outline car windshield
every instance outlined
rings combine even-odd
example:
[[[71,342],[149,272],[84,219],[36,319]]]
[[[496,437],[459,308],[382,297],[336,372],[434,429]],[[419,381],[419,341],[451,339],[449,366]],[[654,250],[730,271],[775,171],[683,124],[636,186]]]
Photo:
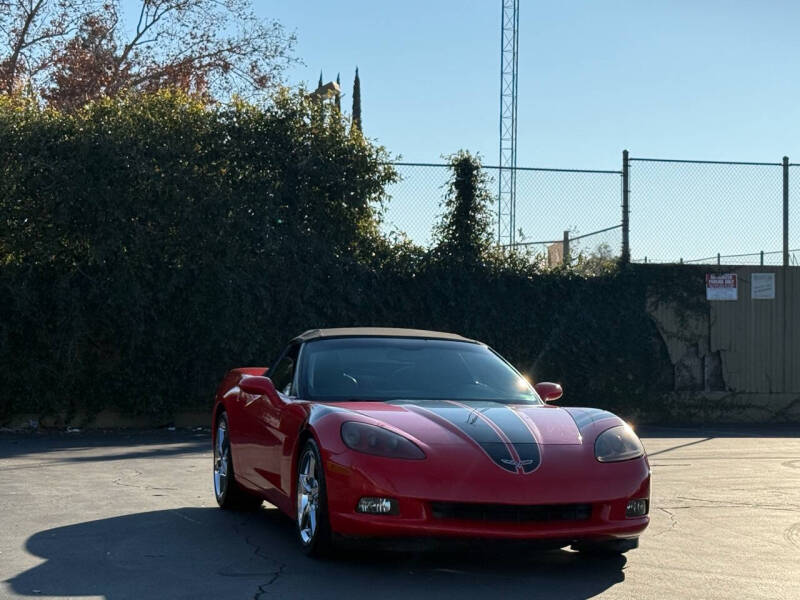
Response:
[[[301,355],[300,396],[314,400],[340,401],[345,400],[489,400],[518,403],[522,402],[541,404],[541,400],[528,381],[496,353],[483,345],[469,342],[408,338],[335,338],[316,340],[306,344]]]

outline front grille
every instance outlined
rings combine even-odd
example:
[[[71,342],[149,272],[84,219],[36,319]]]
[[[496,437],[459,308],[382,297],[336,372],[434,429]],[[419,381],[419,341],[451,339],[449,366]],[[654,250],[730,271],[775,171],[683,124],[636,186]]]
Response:
[[[567,521],[578,521],[591,519],[591,504],[527,505],[486,504],[470,503],[431,502],[433,518],[442,519],[450,519],[470,521],[528,522]]]

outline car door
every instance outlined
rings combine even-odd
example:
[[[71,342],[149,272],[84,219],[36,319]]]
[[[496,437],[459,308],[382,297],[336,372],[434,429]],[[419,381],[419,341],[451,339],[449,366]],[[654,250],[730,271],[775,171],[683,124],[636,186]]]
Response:
[[[281,478],[280,474],[281,452],[286,436],[280,429],[281,418],[284,408],[293,401],[296,370],[300,347],[300,343],[293,343],[288,346],[276,363],[268,372],[278,393],[276,399],[265,396],[252,396],[245,399],[244,408],[248,422],[248,428],[253,432],[252,441],[248,449],[248,463],[252,469],[249,473],[251,480],[268,494],[272,491],[281,491]]]

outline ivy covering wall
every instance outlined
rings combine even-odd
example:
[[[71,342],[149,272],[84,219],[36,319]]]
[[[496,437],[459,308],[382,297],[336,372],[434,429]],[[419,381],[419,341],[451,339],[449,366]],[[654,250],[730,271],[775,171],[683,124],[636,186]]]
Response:
[[[359,325],[415,327],[458,332],[487,342],[532,377],[563,382],[570,404],[590,404],[623,410],[650,401],[655,391],[671,388],[671,365],[645,304],[655,285],[674,296],[687,286],[664,283],[681,278],[671,270],[613,265],[589,276],[576,270],[543,271],[526,256],[501,253],[491,246],[482,216],[491,204],[477,161],[465,152],[452,156],[453,183],[443,198],[443,217],[430,250],[380,236],[378,227],[386,184],[396,178],[385,152],[348,127],[335,108],[310,103],[299,95],[281,93],[267,105],[207,106],[179,94],[166,93],[96,103],[74,114],[45,111],[18,100],[0,100],[0,422],[17,413],[62,414],[111,408],[134,414],[170,415],[179,410],[209,407],[221,376],[232,366],[269,364],[288,339],[308,328]]]

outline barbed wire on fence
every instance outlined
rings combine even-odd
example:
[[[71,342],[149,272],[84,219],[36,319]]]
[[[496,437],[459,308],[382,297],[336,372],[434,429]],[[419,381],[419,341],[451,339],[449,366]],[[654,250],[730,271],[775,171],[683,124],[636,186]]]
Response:
[[[729,255],[718,255],[696,259],[684,260],[679,261],[684,264],[718,264],[716,265],[728,264],[728,259],[736,259],[735,264],[769,265],[777,262],[772,259],[782,260],[783,250],[778,251],[749,253],[744,253]],[[790,249],[790,264],[797,265],[798,263],[796,253],[800,253],[800,249]]]

